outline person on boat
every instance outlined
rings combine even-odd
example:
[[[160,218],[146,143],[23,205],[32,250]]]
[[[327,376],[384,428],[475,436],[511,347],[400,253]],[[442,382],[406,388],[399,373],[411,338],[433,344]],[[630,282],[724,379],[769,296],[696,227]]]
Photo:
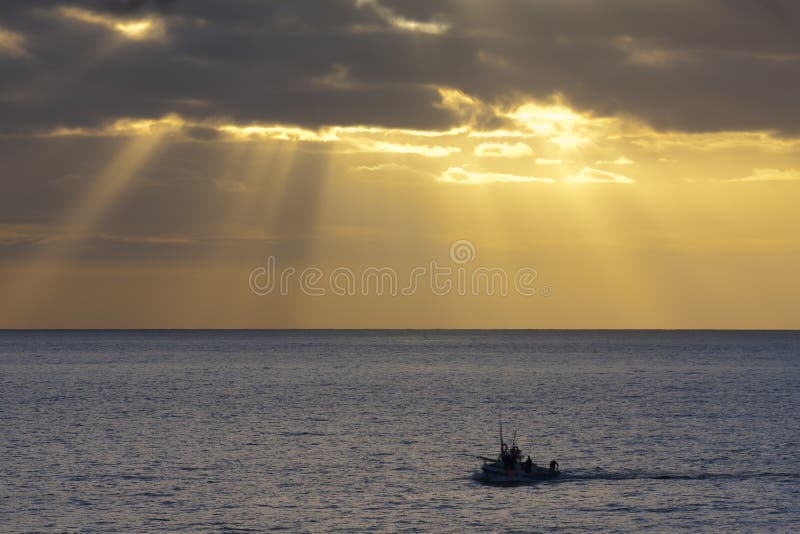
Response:
[[[553,460],[551,460],[550,465],[550,471],[551,473],[555,473],[559,472],[559,466],[557,461]]]
[[[511,453],[509,452],[507,444],[503,442],[501,445],[501,459],[505,469],[513,469],[513,458]]]
[[[532,459],[531,458],[529,454],[523,464],[523,468],[526,473],[530,473],[532,469],[533,463]]]
[[[521,459],[521,451],[519,447],[514,444],[511,449],[511,453],[512,459],[515,462],[520,459]]]

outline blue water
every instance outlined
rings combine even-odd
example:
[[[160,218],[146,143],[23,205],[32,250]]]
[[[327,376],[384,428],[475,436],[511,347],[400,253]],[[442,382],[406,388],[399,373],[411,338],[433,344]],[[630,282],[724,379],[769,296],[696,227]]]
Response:
[[[234,531],[238,530],[479,532],[494,531],[790,531],[800,524],[800,332],[566,332],[0,332],[0,531]],[[497,408],[502,405],[506,436],[514,429],[525,454],[533,433],[533,459],[542,465],[556,458],[565,474],[559,480],[518,487],[486,487],[471,478],[480,462],[469,454],[497,454]]]

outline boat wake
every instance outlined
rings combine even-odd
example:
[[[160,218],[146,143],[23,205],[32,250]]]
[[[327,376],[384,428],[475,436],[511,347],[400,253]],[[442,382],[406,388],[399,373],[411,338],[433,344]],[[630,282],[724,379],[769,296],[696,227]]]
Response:
[[[800,473],[772,472],[750,472],[728,473],[701,472],[687,473],[656,471],[640,471],[636,470],[616,471],[607,471],[601,468],[597,468],[589,470],[576,469],[572,470],[564,470],[559,480],[564,481],[597,480],[707,480],[723,480],[727,479],[736,480],[765,478],[793,480],[800,479]]]
[[[683,473],[651,471],[621,471],[613,472],[597,468],[589,470],[563,470],[560,477],[547,480],[490,480],[480,471],[476,471],[470,478],[475,481],[485,484],[502,486],[509,485],[533,485],[541,483],[553,484],[558,483],[590,481],[659,480],[667,481],[672,480],[695,480],[699,481],[708,480],[729,480],[770,479],[792,481],[800,480],[800,473],[772,472],[715,473],[710,472]]]

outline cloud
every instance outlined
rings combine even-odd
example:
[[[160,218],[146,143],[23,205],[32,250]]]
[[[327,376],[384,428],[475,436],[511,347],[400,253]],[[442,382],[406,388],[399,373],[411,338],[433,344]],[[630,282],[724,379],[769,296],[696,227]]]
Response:
[[[435,175],[427,171],[392,162],[390,163],[384,163],[373,165],[359,165],[352,167],[352,170],[367,175],[379,176],[382,180],[387,179],[407,180],[410,178],[424,178],[429,179]]]
[[[571,183],[606,183],[629,184],[635,183],[635,180],[623,175],[595,169],[585,166],[577,173],[565,179],[564,182]]]
[[[139,2],[133,13],[107,8],[104,3],[76,4],[37,3],[36,9],[23,2],[0,2],[0,20],[18,38],[0,37],[0,60],[32,54],[38,61],[4,61],[5,75],[0,83],[0,124],[4,133],[93,126],[123,117],[153,118],[175,112],[197,121],[226,119],[236,123],[287,123],[315,129],[327,125],[366,125],[396,128],[446,130],[469,122],[478,131],[519,133],[513,117],[497,117],[483,108],[442,107],[440,88],[451,88],[485,103],[506,108],[529,99],[544,102],[558,94],[574,115],[532,118],[526,127],[545,132],[557,146],[568,148],[592,141],[579,117],[631,117],[660,131],[705,133],[743,131],[771,132],[776,137],[800,134],[796,97],[800,89],[800,40],[787,38],[785,29],[764,8],[744,2],[644,2],[587,0],[574,10],[570,3],[497,0],[488,8],[465,9],[459,4],[442,0],[395,2],[336,0],[321,3],[300,0],[291,2],[257,2],[226,5],[210,2],[174,2],[167,11],[156,8],[163,3]],[[783,18],[798,20],[800,3],[782,3]],[[110,48],[109,34],[122,38]],[[715,20],[713,29],[700,21]]]
[[[626,55],[627,61],[634,64],[651,68],[667,68],[673,66],[679,62],[686,62],[693,61],[693,57],[689,51],[679,49],[675,50],[663,49],[628,35],[624,35],[614,39],[614,45]]]
[[[518,142],[514,144],[502,143],[482,143],[476,146],[473,152],[475,156],[484,157],[491,157],[514,158],[534,155],[532,149],[526,143]]]
[[[554,183],[555,179],[547,177],[538,177],[503,173],[481,172],[476,172],[467,170],[460,167],[450,167],[437,178],[439,182],[474,185],[475,184],[504,183]]]
[[[552,103],[527,102],[509,111],[505,114],[517,124],[519,128],[534,136],[547,138],[549,142],[556,144],[565,149],[573,149],[591,142],[597,129],[605,125],[606,120],[589,115],[579,113],[565,105],[560,97]]]
[[[355,170],[362,172],[382,172],[387,171],[408,170],[412,170],[406,166],[393,163],[383,163],[385,164],[369,165],[361,165],[354,167],[354,171]]]
[[[765,168],[754,168],[751,174],[745,177],[722,180],[724,182],[755,182],[778,181],[796,181],[800,180],[800,169],[787,169]]]
[[[165,30],[163,22],[155,17],[149,17],[136,19],[120,18],[73,6],[63,6],[57,9],[58,15],[67,19],[100,26],[116,32],[126,38],[133,40],[163,39]]]
[[[334,130],[328,129],[314,130],[293,125],[273,124],[266,124],[262,125],[258,124],[243,125],[233,124],[223,124],[215,127],[220,131],[224,133],[240,139],[266,139],[303,142],[334,142],[340,139]]]
[[[413,20],[399,15],[393,10],[383,5],[377,0],[356,0],[355,3],[357,7],[371,9],[379,18],[391,28],[398,31],[405,32],[437,35],[444,33],[449,29],[449,24],[443,21],[436,20],[424,21]],[[372,28],[360,26],[362,30],[367,31]]]
[[[536,158],[535,163],[541,165],[561,165],[564,161],[560,159],[540,158]]]
[[[331,127],[314,130],[294,125],[277,124],[251,125],[196,123],[174,114],[155,119],[121,119],[97,128],[60,128],[44,133],[39,137],[105,137],[146,136],[156,134],[168,134],[176,138],[184,138],[198,141],[235,140],[267,140],[312,143],[337,143],[339,153],[380,153],[414,155],[436,158],[449,156],[461,152],[461,148],[454,146],[392,142],[380,138],[387,136],[433,137],[434,132],[419,133],[412,130],[354,127]],[[439,136],[445,136],[447,132],[439,132]]]
[[[174,134],[183,131],[191,135],[192,129],[201,125],[191,125],[178,115],[171,114],[163,117],[148,119],[120,118],[112,122],[93,127],[59,127],[52,130],[39,133],[35,137],[111,137],[126,136],[149,135],[163,133],[169,133]],[[226,132],[225,127],[218,127],[219,131]]]
[[[356,141],[354,150],[359,152],[382,153],[386,153],[418,155],[432,158],[445,157],[460,152],[460,147],[447,146],[407,144],[395,143],[373,140]]]
[[[623,156],[621,156],[613,160],[601,160],[595,161],[595,164],[610,165],[630,165],[635,163],[633,160]]]
[[[313,83],[323,88],[338,89],[344,90],[353,88],[355,84],[353,82],[350,78],[349,71],[349,66],[337,63],[332,66],[329,72],[322,76],[318,77],[312,78]]]
[[[26,48],[25,43],[25,37],[19,33],[0,27],[0,56],[4,55],[11,58],[29,58],[30,54]]]

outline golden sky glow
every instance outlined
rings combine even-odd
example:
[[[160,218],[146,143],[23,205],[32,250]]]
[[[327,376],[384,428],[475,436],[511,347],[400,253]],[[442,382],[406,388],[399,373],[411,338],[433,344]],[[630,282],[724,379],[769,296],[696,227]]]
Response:
[[[156,119],[121,118],[103,126],[91,128],[60,128],[40,133],[44,137],[88,136],[93,137],[167,136],[178,142],[191,140],[186,134],[187,129],[199,127],[220,135],[214,142],[277,142],[331,145],[332,154],[397,155],[422,156],[459,164],[446,166],[443,173],[422,162],[408,163],[418,172],[437,176],[439,182],[462,183],[522,182],[555,183],[602,183],[633,184],[637,179],[624,173],[652,176],[661,167],[673,171],[681,162],[695,164],[698,158],[706,159],[715,152],[731,158],[730,150],[752,151],[767,160],[782,153],[793,155],[800,147],[800,139],[778,137],[767,131],[736,131],[705,134],[656,131],[637,121],[615,117],[599,117],[573,110],[561,103],[525,102],[505,107],[489,105],[453,89],[440,88],[441,106],[456,109],[469,118],[468,108],[489,108],[495,116],[511,121],[501,128],[486,129],[469,122],[442,131],[362,126],[327,126],[317,129],[288,124],[237,124],[214,121],[194,121],[172,114]],[[798,170],[791,168],[754,167],[741,169],[741,176],[705,175],[705,181],[789,181],[798,179]],[[670,181],[696,182],[697,177],[685,174],[665,178]],[[385,167],[361,165],[361,170],[379,171]],[[637,154],[636,160],[623,154]],[[492,172],[510,169],[514,172]]]
[[[29,56],[29,55],[25,47],[25,40],[23,36],[15,32],[0,27],[0,55],[5,55],[17,58],[24,58]]]
[[[134,40],[157,39],[164,35],[163,24],[155,18],[127,19],[122,19],[74,6],[65,6],[58,9],[57,14],[65,18],[78,21],[83,23],[97,25],[111,30],[128,39]]]
[[[757,51],[732,49],[723,60],[714,46],[665,39],[659,29],[616,28],[618,17],[605,20],[610,29],[587,28],[581,18],[555,36],[540,28],[541,40],[527,45],[537,63],[529,68],[500,37],[529,38],[514,22],[518,11],[466,2],[457,10],[404,7],[375,0],[357,0],[323,31],[320,20],[298,7],[263,14],[257,6],[239,6],[231,12],[204,12],[205,6],[101,11],[67,3],[53,8],[33,7],[0,26],[0,59],[20,72],[0,89],[7,116],[0,144],[5,192],[0,223],[0,327],[155,327],[798,328],[800,217],[800,133],[762,98],[763,114],[754,112],[734,84],[706,89],[703,68],[746,57],[729,78],[750,67],[764,77],[794,61],[784,42],[750,36]],[[254,295],[247,283],[250,273],[272,255],[280,266],[318,270],[392,268],[403,278],[433,261],[452,267],[451,246],[466,239],[475,249],[468,268],[535,269],[536,296],[435,295],[425,290],[410,296]],[[653,103],[647,99],[660,87],[701,80],[685,97],[667,90]],[[560,7],[533,5],[534,20],[565,20]],[[564,56],[558,61],[536,55],[539,45]],[[52,25],[37,36],[29,27]],[[56,52],[76,46],[74,57]],[[686,40],[712,38],[702,31]]]

